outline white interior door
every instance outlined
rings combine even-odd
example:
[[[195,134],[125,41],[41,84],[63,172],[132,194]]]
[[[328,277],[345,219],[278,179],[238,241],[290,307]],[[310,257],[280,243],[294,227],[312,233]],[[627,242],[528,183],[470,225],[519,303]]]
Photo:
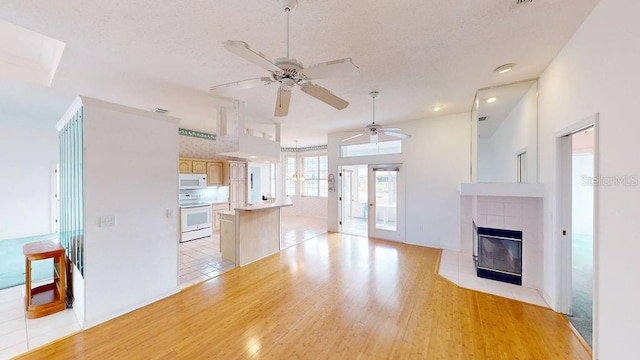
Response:
[[[368,171],[369,187],[368,195],[369,200],[368,209],[368,232],[370,237],[396,241],[404,242],[404,190],[402,173],[400,164],[393,164],[389,165],[369,165]]]
[[[568,319],[580,335],[592,346],[596,337],[594,324],[597,320],[593,305],[597,302],[595,274],[597,270],[595,261],[597,254],[595,243],[595,191],[597,187],[595,165],[595,129],[593,125],[570,132],[560,138],[560,194],[560,240],[561,262],[560,295],[559,310],[567,315]]]

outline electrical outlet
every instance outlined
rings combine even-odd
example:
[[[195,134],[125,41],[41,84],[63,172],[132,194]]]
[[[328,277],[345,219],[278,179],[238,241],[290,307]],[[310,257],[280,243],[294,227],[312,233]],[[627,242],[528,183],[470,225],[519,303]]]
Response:
[[[115,215],[104,215],[99,218],[99,226],[102,227],[112,227],[116,225],[116,219]]]

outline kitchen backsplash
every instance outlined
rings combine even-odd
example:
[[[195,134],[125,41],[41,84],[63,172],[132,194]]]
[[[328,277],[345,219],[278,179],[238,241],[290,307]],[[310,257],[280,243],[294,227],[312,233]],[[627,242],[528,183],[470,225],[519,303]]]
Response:
[[[222,186],[218,187],[210,187],[202,189],[184,190],[180,190],[180,194],[199,195],[199,200],[204,201],[220,201],[227,202],[228,200],[229,189],[228,186]]]

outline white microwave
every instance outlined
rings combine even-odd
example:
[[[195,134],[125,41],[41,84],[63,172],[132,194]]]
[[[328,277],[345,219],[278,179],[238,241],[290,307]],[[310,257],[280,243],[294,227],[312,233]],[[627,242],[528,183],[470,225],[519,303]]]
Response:
[[[206,188],[207,184],[206,174],[179,174],[179,189],[195,189]]]

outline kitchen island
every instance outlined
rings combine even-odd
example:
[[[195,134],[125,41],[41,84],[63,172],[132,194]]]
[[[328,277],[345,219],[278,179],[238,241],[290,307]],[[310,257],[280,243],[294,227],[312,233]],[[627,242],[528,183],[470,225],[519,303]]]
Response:
[[[238,266],[243,266],[273,254],[280,250],[281,225],[281,207],[292,206],[292,202],[288,197],[271,202],[236,207],[233,211],[223,212],[220,215],[221,227],[220,238],[222,257],[227,260],[232,261]]]

